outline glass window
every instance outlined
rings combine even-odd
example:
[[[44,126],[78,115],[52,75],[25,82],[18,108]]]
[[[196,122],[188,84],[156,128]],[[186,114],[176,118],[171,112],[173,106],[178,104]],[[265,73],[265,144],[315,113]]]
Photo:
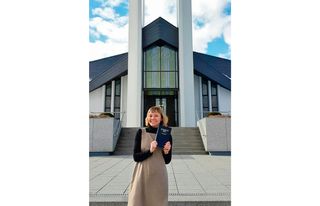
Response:
[[[110,112],[111,110],[111,82],[107,84],[106,83],[106,88],[105,103],[105,112]]]
[[[119,95],[120,97],[121,89],[121,80],[116,80],[115,83],[115,95]]]
[[[211,96],[212,105],[213,109],[214,107],[218,107],[217,96]]]
[[[176,53],[174,50],[170,49],[167,47],[163,46],[162,48],[161,46],[161,71],[175,71],[175,61],[176,57],[175,53]]]
[[[144,53],[144,88],[178,88],[178,73],[176,64],[177,54],[175,50],[170,48],[166,46],[161,47],[157,46],[152,48],[147,49]]]
[[[160,73],[158,72],[145,72],[145,87],[148,88],[160,88]]]
[[[111,83],[110,83],[106,85],[106,95],[110,96],[111,94]]]
[[[212,107],[212,111],[218,111],[218,104],[217,89],[217,84],[213,82],[211,84],[211,97]]]
[[[175,83],[176,77],[175,78],[176,73],[174,72],[161,72],[161,88],[174,88],[176,87]]]
[[[202,78],[202,102],[203,112],[203,116],[206,117],[209,110],[209,104],[208,89],[208,81],[206,79]]]
[[[154,47],[146,51],[146,53],[145,58],[146,56],[145,65],[145,71],[159,71],[160,69],[160,47]]]
[[[119,111],[120,113],[120,104],[121,104],[120,100],[121,94],[121,81],[122,80],[119,79],[115,80],[115,90],[114,105],[114,112],[115,118],[119,118],[120,116]]]

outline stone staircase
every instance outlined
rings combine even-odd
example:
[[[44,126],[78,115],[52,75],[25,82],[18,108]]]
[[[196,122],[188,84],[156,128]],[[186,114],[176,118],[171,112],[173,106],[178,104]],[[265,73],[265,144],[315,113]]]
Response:
[[[205,150],[202,141],[200,133],[197,127],[172,127],[173,147],[173,155],[204,155],[209,154]],[[136,133],[139,128],[122,128],[115,150],[114,155],[133,155],[133,150],[134,140]]]

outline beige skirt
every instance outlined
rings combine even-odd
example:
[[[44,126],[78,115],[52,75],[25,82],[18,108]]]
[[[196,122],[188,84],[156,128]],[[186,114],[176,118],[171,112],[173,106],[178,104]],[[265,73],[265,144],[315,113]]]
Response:
[[[168,206],[168,177],[165,163],[162,154],[162,150],[159,148],[157,148],[150,157],[145,160],[141,162],[137,162],[134,169],[130,186],[129,194],[128,199],[128,206]],[[150,148],[150,143],[155,139],[155,134],[151,133],[147,133],[143,127],[141,135],[141,152],[148,151]]]

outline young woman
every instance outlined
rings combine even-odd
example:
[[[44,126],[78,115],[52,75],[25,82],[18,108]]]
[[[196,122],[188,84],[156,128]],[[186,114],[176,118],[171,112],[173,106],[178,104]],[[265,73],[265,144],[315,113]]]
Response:
[[[165,163],[169,164],[172,157],[172,136],[162,149],[157,147],[157,143],[155,140],[155,135],[160,124],[167,126],[168,118],[163,112],[161,108],[157,106],[149,108],[145,122],[147,128],[139,129],[135,138],[133,159],[136,163],[133,173],[130,188],[128,200],[128,206],[168,206],[168,177]]]

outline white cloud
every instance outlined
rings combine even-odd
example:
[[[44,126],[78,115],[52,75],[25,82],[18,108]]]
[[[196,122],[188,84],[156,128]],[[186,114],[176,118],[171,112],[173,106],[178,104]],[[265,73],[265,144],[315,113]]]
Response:
[[[176,9],[176,0],[160,0],[162,1],[156,0],[145,0],[145,25],[146,25],[150,23],[154,20],[161,16],[161,17],[165,19],[172,24],[176,26],[177,26],[177,21],[176,14],[177,16]]]
[[[115,9],[109,6],[116,6],[124,1],[109,1],[105,3],[106,7],[102,7],[98,8],[92,10],[92,14],[96,16],[96,17],[90,19],[89,23],[91,39],[97,39],[93,42],[89,42],[89,52],[90,50],[89,59],[90,61],[118,54],[128,52],[128,16],[121,16],[117,13],[116,13]]]
[[[116,7],[123,3],[127,3],[129,1],[127,0],[96,0],[96,1],[101,3],[102,7],[107,7],[105,6],[110,7]]]
[[[224,27],[223,36],[225,41],[230,47],[231,43],[231,23],[230,22]]]
[[[128,52],[128,46],[127,42],[117,42],[109,40],[105,41],[107,42],[97,41],[93,43],[91,41],[89,44],[89,52],[90,50],[89,57],[89,61],[91,61],[107,57],[112,56],[123,53]]]
[[[96,16],[96,17],[90,19],[90,35],[98,40],[100,36],[107,40],[104,42],[101,40],[90,44],[90,56],[91,60],[101,58],[126,52],[128,51],[128,16],[121,16],[115,11],[114,7],[118,6],[123,3],[127,5],[129,3],[125,0],[96,0],[102,2],[101,8],[97,8],[92,11]],[[193,50],[198,52],[207,53],[208,44],[216,38],[223,37],[226,43],[231,46],[230,29],[231,31],[231,17],[226,15],[223,13],[226,5],[231,2],[228,0],[192,0],[193,30]],[[177,26],[176,12],[176,0],[145,0],[145,26],[160,16],[167,20],[173,25]],[[223,55],[230,56],[230,47],[228,54],[220,54]],[[200,22],[200,25],[195,24],[195,22]],[[103,52],[100,55],[99,52]]]
[[[106,19],[111,19],[111,20],[115,19],[116,15],[115,11],[112,8],[108,7],[104,7],[106,8],[101,9],[103,8],[97,8],[93,9],[92,13],[94,14],[92,15],[97,15]]]
[[[223,35],[226,41],[226,43],[230,45],[230,24],[231,18],[223,13],[226,5],[228,3],[227,0],[197,0],[192,2],[193,26],[193,47],[194,51],[202,52],[206,53],[207,51],[208,43],[215,39],[220,37]],[[196,22],[201,22],[200,26],[197,25]]]

